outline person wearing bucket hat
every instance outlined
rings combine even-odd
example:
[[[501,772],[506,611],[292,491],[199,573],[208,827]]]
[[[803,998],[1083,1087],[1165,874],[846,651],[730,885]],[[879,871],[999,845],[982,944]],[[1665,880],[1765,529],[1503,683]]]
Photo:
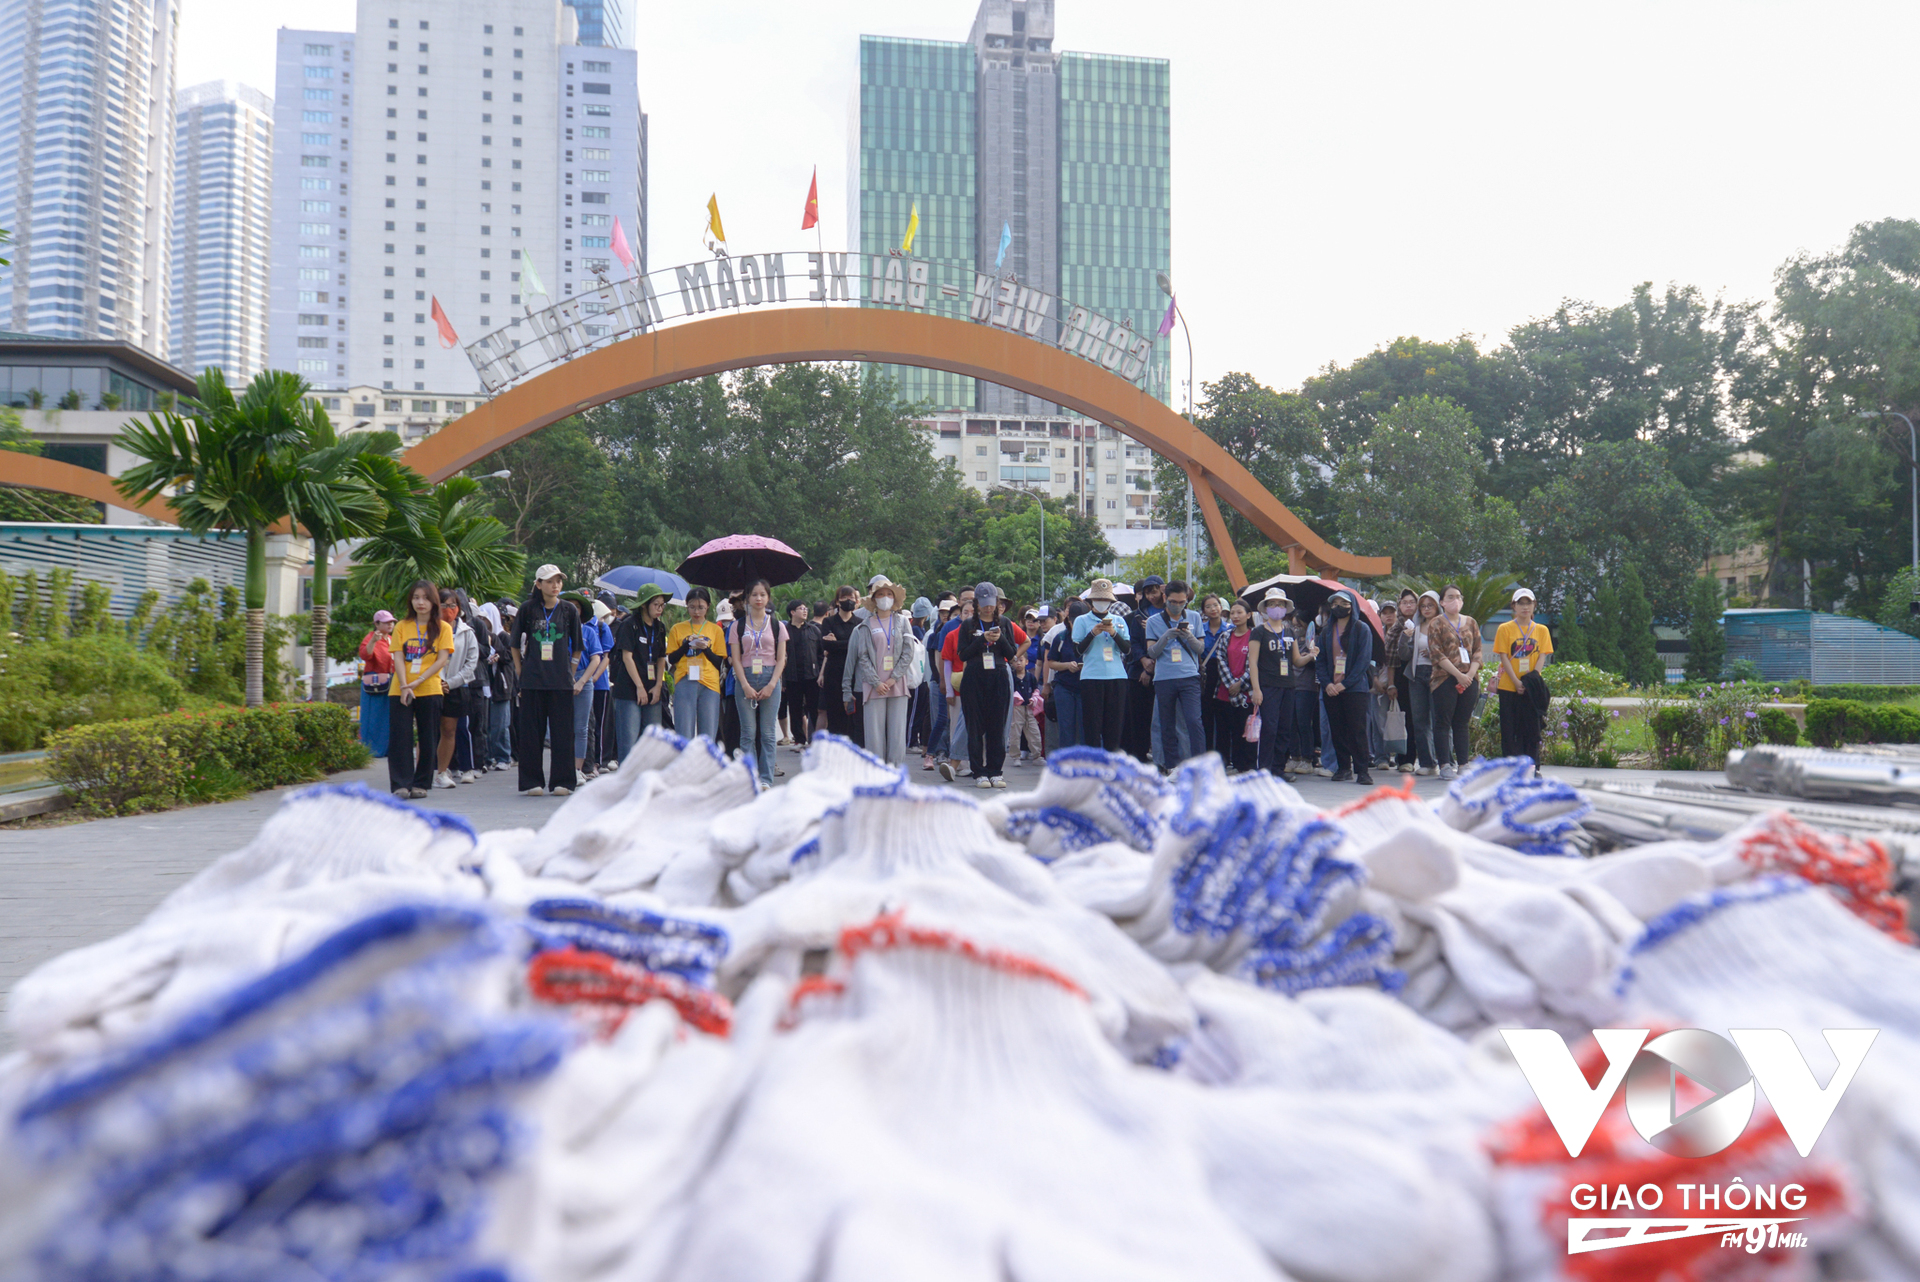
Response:
[[[880,575],[880,581],[869,585],[868,618],[854,631],[843,671],[841,697],[851,710],[856,689],[860,691],[865,746],[869,752],[895,766],[905,766],[911,697],[909,686],[920,644],[909,621],[899,610],[905,598],[904,590]]]
[[[662,725],[664,705],[665,631],[660,619],[669,600],[667,592],[657,584],[645,583],[638,588],[632,608],[616,626],[611,678],[616,759],[624,761],[646,727]]]
[[[1088,589],[1088,612],[1075,617],[1069,634],[1079,666],[1075,670],[1079,678],[1081,744],[1115,753],[1122,752],[1122,737],[1128,701],[1128,670],[1126,662],[1134,641],[1127,625],[1114,612],[1116,594],[1110,579],[1095,579]]]
[[[1296,777],[1286,768],[1293,749],[1296,696],[1292,656],[1292,642],[1285,621],[1292,602],[1279,587],[1267,589],[1258,606],[1260,621],[1252,632],[1251,645],[1257,656],[1253,668],[1252,704],[1261,719],[1256,769],[1271,771],[1290,783]]]

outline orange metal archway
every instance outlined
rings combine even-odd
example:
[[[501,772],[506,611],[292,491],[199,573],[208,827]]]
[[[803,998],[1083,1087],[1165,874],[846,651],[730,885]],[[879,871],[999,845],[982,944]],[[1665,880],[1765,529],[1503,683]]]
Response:
[[[1355,556],[1326,543],[1215,442],[1145,391],[1075,354],[985,325],[922,313],[872,308],[777,308],[725,315],[654,330],[582,354],[499,394],[407,451],[406,462],[437,482],[530,433],[580,411],[653,387],[749,366],[824,361],[869,361],[930,368],[965,375],[1041,397],[1122,432],[1183,467],[1189,476],[1215,548],[1236,588],[1247,582],[1215,498],[1223,498],[1290,555],[1296,573],[1308,563],[1325,571],[1370,577],[1391,572],[1391,558]]]
[[[1145,391],[1077,355],[999,329],[934,315],[874,308],[778,308],[725,315],[651,331],[590,351],[501,393],[407,451],[405,461],[436,483],[542,427],[584,410],[653,387],[749,366],[820,361],[870,361],[938,369],[985,380],[1055,402],[1116,429],[1182,466],[1191,481],[1215,549],[1236,588],[1247,581],[1215,498],[1223,498],[1290,555],[1291,567],[1372,578],[1391,572],[1391,558],[1352,555],[1323,541],[1214,441]],[[168,522],[172,508],[160,501],[135,504],[119,494],[106,475],[32,455],[0,451],[0,483],[75,494]]]

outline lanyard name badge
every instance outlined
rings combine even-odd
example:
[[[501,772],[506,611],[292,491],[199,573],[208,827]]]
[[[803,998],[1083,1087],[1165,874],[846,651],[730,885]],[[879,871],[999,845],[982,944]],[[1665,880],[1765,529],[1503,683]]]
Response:
[[[996,657],[991,648],[987,648],[983,653],[982,660],[982,668],[985,670],[993,670],[996,666]]]
[[[894,642],[895,620],[889,619],[884,634],[884,647],[880,660],[879,668],[882,673],[890,674],[894,666]],[[880,629],[876,628],[875,633],[880,636]]]
[[[763,675],[764,665],[761,655],[761,648],[771,624],[770,620],[756,632],[743,623],[742,628],[742,636],[752,641],[750,673],[754,676]]]
[[[540,648],[540,658],[542,662],[551,662],[554,658],[556,633],[551,620],[558,606],[547,609],[536,635]]]
[[[1176,636],[1172,644],[1166,651],[1168,662],[1179,663],[1183,662],[1186,656],[1185,648],[1180,639]],[[1175,630],[1173,623],[1169,618],[1169,631]]]

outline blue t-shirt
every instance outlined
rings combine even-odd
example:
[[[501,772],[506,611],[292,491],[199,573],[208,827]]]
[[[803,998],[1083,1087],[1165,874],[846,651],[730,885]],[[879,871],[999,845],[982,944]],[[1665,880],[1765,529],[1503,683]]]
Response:
[[[613,650],[611,632],[596,619],[583,620],[581,631],[581,652],[576,661],[574,676],[575,681],[585,672],[593,657]],[[610,687],[600,685],[599,681],[608,679],[605,673],[591,688],[600,689]]]
[[[1153,676],[1155,683],[1185,678],[1198,678],[1200,674],[1199,657],[1185,648],[1180,642],[1173,642],[1156,660]],[[1151,658],[1151,649],[1178,623],[1179,619],[1170,619],[1166,612],[1162,611],[1147,619],[1145,630]],[[1197,642],[1203,637],[1204,623],[1199,611],[1188,608],[1183,615],[1191,634]]]
[[[1078,678],[1086,680],[1126,679],[1127,673],[1123,653],[1117,643],[1109,643],[1103,638],[1087,648],[1083,656],[1076,653],[1065,657],[1069,661],[1076,657],[1084,664]],[[1076,646],[1091,634],[1100,617],[1088,612],[1075,619],[1071,635]],[[1112,615],[1107,615],[1114,621],[1116,635],[1127,636],[1125,621]]]

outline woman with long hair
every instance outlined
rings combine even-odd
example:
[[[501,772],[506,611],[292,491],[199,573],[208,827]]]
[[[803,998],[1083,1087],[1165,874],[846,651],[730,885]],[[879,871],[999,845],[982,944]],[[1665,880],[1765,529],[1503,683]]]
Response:
[[[1477,621],[1461,612],[1464,597],[1458,584],[1446,584],[1441,593],[1442,615],[1431,626],[1429,652],[1434,661],[1431,701],[1431,723],[1434,752],[1442,779],[1453,779],[1469,760],[1469,726],[1480,696],[1479,675],[1483,667],[1481,630]]]
[[[1226,604],[1218,594],[1208,593],[1199,602],[1202,624],[1199,635],[1202,643],[1202,651],[1198,670],[1202,680],[1201,696],[1202,745],[1189,745],[1190,754],[1196,756],[1213,749],[1216,742],[1216,718],[1222,702],[1216,697],[1220,671],[1216,658],[1219,647],[1231,631]]]
[[[974,616],[963,623],[957,634],[956,655],[962,665],[961,698],[965,711],[971,772],[977,788],[1006,788],[1003,772],[1006,749],[1005,733],[1011,698],[1010,672],[1013,655],[1020,644],[1011,621],[1001,613],[999,590],[993,583],[983,581],[975,587]]]
[[[750,584],[745,595],[742,615],[735,620],[729,649],[735,680],[735,693],[743,749],[753,754],[762,786],[772,787],[775,774],[782,675],[786,665],[789,634],[785,624],[778,621],[770,611],[771,586],[764,578]]]
[[[1435,724],[1432,718],[1432,691],[1436,685],[1432,651],[1434,625],[1442,614],[1440,596],[1429,589],[1418,598],[1411,642],[1406,648],[1406,669],[1411,675],[1409,704],[1407,710],[1408,755],[1415,759],[1412,773],[1422,776],[1435,774],[1434,748]]]
[[[454,630],[442,618],[439,592],[431,581],[421,580],[412,583],[389,643],[396,660],[389,697],[399,701],[391,707],[388,746],[389,785],[396,797],[425,798],[432,785],[444,694],[442,673],[455,654]]]
[[[705,587],[691,587],[686,595],[689,618],[670,627],[666,640],[668,660],[674,671],[673,707],[676,732],[688,737],[702,735],[717,743],[719,739],[721,692],[727,649],[725,636],[719,626],[707,618],[712,598]]]
[[[1253,657],[1249,607],[1245,601],[1236,598],[1231,605],[1228,627],[1221,637],[1212,642],[1210,667],[1214,672],[1213,688],[1212,749],[1217,752],[1230,772],[1253,769],[1257,756],[1256,745],[1245,740],[1246,723],[1253,709],[1252,695],[1254,684],[1250,661]]]
[[[441,618],[453,631],[454,655],[441,675],[444,690],[437,748],[438,766],[431,785],[435,788],[454,788],[457,782],[471,783],[477,780],[471,734],[477,706],[484,707],[476,701],[479,657],[479,637],[471,625],[462,594],[451,588],[439,590]]]

